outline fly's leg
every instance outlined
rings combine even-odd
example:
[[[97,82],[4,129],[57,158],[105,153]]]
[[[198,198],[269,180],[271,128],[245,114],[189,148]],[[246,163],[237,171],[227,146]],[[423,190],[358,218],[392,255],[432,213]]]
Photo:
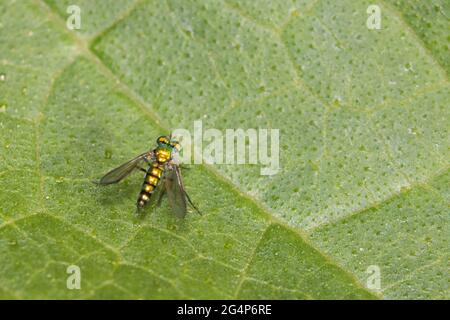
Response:
[[[150,166],[151,166],[153,161],[154,161],[154,155],[153,150],[152,152],[148,154],[148,155],[143,158],[144,161]],[[147,173],[147,170],[141,167],[139,167],[140,170],[146,173]]]
[[[202,215],[202,214],[199,210],[193,203],[190,198],[188,194],[184,189],[183,187],[183,190],[189,203],[195,210],[198,214]]]
[[[154,152],[152,151],[148,153],[143,159],[147,164],[151,165],[154,160],[155,160],[154,157],[155,159]]]

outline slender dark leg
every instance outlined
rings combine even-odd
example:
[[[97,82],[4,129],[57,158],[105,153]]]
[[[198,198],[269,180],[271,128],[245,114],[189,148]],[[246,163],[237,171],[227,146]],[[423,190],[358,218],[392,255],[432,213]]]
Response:
[[[154,155],[153,150],[152,152],[148,154],[148,155],[143,158],[146,163],[150,165],[151,165],[153,161]]]
[[[199,211],[199,210],[193,203],[190,198],[187,192],[183,189],[184,192],[188,201],[190,204],[196,211],[197,212],[201,215],[203,214]]]
[[[141,167],[139,167],[139,171],[140,170],[144,172],[147,173],[147,170]]]

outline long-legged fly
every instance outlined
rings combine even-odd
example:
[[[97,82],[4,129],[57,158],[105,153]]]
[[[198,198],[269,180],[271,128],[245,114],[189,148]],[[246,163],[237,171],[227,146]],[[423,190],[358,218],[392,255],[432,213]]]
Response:
[[[181,148],[181,146],[178,141],[172,140],[172,136],[160,136],[157,140],[157,147],[141,154],[104,175],[97,183],[101,185],[107,185],[117,183],[123,179],[136,169],[145,172],[145,177],[136,205],[139,213],[152,198],[155,199],[157,195],[153,193],[158,193],[158,203],[160,203],[163,195],[167,193],[169,203],[176,216],[183,217],[186,215],[188,204],[199,213],[200,212],[191,200],[184,187],[182,179],[180,167],[175,157]],[[141,166],[146,163],[149,167],[146,169]]]

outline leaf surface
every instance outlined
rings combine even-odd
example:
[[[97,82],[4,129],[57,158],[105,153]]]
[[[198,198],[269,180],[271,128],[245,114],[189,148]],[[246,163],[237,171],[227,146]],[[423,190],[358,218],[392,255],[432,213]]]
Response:
[[[205,298],[326,299],[427,298],[448,299],[449,165],[449,5],[444,1],[381,1],[382,29],[369,31],[366,26],[368,1],[258,1],[125,1],[79,1],[82,29],[71,31],[66,26],[68,1],[0,1],[0,203],[0,298]],[[204,128],[280,128],[280,171],[272,177],[262,176],[258,165],[200,165],[184,172],[185,187],[204,215],[189,214],[183,221],[174,218],[167,203],[138,220],[134,215],[134,203],[143,178],[137,173],[118,185],[102,188],[90,183],[112,168],[153,146],[156,137],[178,127],[193,130],[193,121],[202,119]],[[67,289],[68,265],[81,267],[81,290]],[[381,290],[370,287],[370,266],[380,268]]]

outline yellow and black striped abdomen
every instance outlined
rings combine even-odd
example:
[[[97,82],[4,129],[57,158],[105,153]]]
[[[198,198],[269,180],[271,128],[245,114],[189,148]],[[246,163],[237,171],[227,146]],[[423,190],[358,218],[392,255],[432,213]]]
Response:
[[[142,188],[137,201],[137,207],[140,208],[144,207],[147,202],[149,201],[152,194],[156,188],[161,178],[164,168],[162,165],[158,164],[158,162],[154,162],[148,169],[143,183]]]

